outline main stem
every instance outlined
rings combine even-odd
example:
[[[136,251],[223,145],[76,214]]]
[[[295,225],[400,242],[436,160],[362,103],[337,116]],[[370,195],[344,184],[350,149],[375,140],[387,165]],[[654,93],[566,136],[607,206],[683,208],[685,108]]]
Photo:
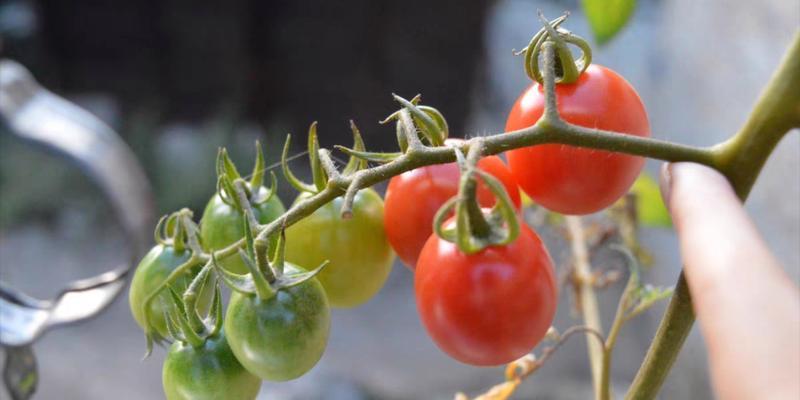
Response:
[[[725,175],[742,201],[746,199],[767,159],[777,144],[789,130],[800,127],[800,30],[795,35],[792,43],[784,58],[762,93],[744,126],[734,137],[714,148],[714,162],[710,164]],[[661,322],[651,345],[625,399],[653,399],[658,393],[691,329],[695,318],[689,288],[682,272],[675,287],[673,297]]]

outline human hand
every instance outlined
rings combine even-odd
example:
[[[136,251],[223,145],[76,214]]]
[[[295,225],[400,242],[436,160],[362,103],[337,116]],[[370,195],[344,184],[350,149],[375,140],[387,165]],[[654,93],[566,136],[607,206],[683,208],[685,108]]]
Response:
[[[712,379],[716,394],[723,399],[800,399],[800,293],[766,245],[727,181],[721,174],[707,167],[689,163],[675,163],[663,166],[661,181],[662,194],[669,209],[679,238],[685,276],[692,296],[695,312],[708,349]]]

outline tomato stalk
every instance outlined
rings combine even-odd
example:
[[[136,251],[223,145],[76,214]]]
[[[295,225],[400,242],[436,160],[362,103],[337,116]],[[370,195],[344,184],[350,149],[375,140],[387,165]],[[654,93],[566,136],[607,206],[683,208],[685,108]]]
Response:
[[[492,228],[487,221],[479,204],[477,198],[477,181],[469,170],[474,170],[477,166],[478,159],[480,158],[482,143],[478,141],[469,151],[463,167],[463,171],[459,190],[460,202],[456,209],[462,208],[461,213],[467,215],[465,217],[469,227],[469,234],[480,239],[484,239],[490,236]],[[513,220],[508,223],[515,223]],[[465,218],[459,218],[460,221]],[[460,242],[466,241],[462,239]]]

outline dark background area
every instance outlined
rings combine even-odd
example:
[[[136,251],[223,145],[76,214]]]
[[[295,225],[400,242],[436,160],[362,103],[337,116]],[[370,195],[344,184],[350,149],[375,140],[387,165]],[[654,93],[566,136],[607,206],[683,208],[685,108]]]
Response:
[[[36,14],[36,31],[23,37],[8,36],[4,42],[4,55],[26,64],[44,85],[58,92],[100,92],[112,94],[124,114],[154,109],[162,120],[195,119],[223,111],[268,126],[275,120],[299,130],[314,119],[329,130],[346,130],[346,121],[351,118],[371,125],[392,110],[389,92],[412,96],[424,88],[426,101],[439,105],[447,115],[464,116],[467,111],[469,89],[483,57],[483,21],[490,1],[407,1],[401,2],[341,1],[59,1],[45,0],[34,3],[15,1],[31,7]],[[463,130],[463,119],[454,117],[451,123],[456,132]]]
[[[351,142],[348,119],[357,122],[371,150],[396,150],[393,127],[376,124],[396,109],[391,92],[408,98],[422,92],[424,102],[440,109],[447,116],[453,135],[462,136],[470,106],[471,87],[482,70],[484,54],[484,21],[492,1],[407,1],[403,2],[353,1],[60,1],[4,0],[0,4],[1,54],[24,64],[42,85],[87,108],[115,128],[136,152],[154,183],[160,214],[185,206],[200,209],[213,189],[213,160],[217,146],[227,146],[245,171],[251,166],[253,140],[260,138],[267,146],[268,162],[276,162],[286,133],[295,133],[294,153],[301,151],[306,130],[312,121],[319,121],[322,146]],[[50,180],[57,189],[65,180],[81,186],[82,178],[67,171],[57,179],[38,176],[33,164],[47,161],[35,154],[17,157],[9,154],[30,151],[0,137],[7,156],[0,163],[0,192],[7,194],[8,203],[0,213],[0,224],[11,224],[33,217],[51,217],[58,203],[32,199],[8,189],[24,180]],[[81,196],[71,189],[58,194]],[[284,184],[282,194],[293,197]]]

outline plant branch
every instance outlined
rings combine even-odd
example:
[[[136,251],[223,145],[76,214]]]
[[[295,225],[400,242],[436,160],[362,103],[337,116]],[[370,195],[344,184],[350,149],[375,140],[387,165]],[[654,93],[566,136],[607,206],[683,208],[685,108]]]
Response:
[[[725,175],[742,201],[746,199],[764,164],[776,145],[789,130],[800,127],[800,31],[798,31],[778,68],[770,80],[741,130],[731,139],[715,147],[713,151],[716,161],[710,164]],[[625,399],[654,399],[668,374],[695,320],[689,288],[682,272],[675,287],[674,294],[643,362]]]

